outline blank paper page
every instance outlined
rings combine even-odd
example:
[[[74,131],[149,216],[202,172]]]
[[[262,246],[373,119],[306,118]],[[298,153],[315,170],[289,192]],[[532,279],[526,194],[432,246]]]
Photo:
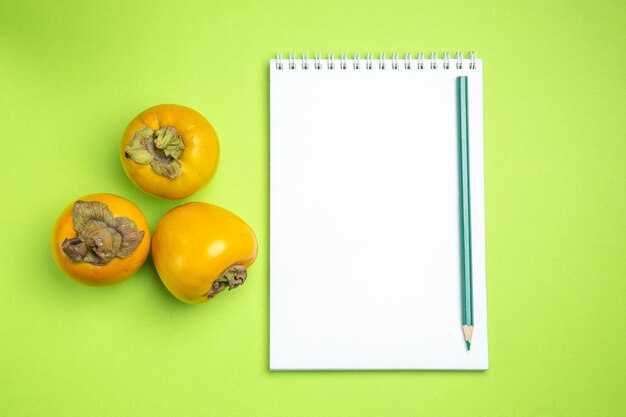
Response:
[[[286,63],[278,70],[274,60],[270,64],[270,368],[274,370],[354,369],[484,369],[488,368],[485,262],[483,148],[482,61],[477,59],[476,69],[469,69],[469,60],[463,60],[463,69],[457,69],[453,59],[448,70],[439,59],[435,70],[426,59],[424,69],[417,69],[415,60],[407,70],[402,59],[397,70],[388,59],[383,70],[375,60],[373,69],[367,69],[364,60],[356,70],[350,61],[346,69],[341,69],[337,60],[332,70],[323,60],[321,69],[304,69],[298,59],[293,70]],[[461,290],[457,112],[456,107],[456,76],[469,76],[469,124],[474,302],[474,332],[471,351],[466,351],[461,325]]]

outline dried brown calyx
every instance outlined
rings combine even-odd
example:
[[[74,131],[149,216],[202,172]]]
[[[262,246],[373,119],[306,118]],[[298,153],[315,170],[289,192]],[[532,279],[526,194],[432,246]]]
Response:
[[[247,278],[247,270],[244,265],[236,264],[230,267],[225,271],[214,281],[210,290],[205,296],[206,298],[211,299],[217,294],[228,288],[229,291],[239,286],[244,284]]]
[[[126,258],[134,252],[143,239],[145,232],[138,230],[136,224],[130,219],[126,217],[114,217],[106,205],[97,201],[89,202],[78,200],[73,206],[73,224],[78,236],[65,239],[61,244],[63,252],[74,262],[83,262],[95,265],[105,265],[116,257]]]
[[[166,126],[155,131],[146,127],[137,130],[125,149],[125,157],[139,164],[150,164],[154,173],[172,179],[178,178],[182,171],[182,165],[179,160],[185,148],[184,143],[180,134],[176,129],[170,126]]]

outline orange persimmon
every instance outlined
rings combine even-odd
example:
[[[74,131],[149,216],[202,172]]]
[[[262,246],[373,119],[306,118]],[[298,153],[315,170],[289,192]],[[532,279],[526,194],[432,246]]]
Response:
[[[122,281],[135,273],[146,260],[150,247],[150,235],[148,223],[142,211],[130,201],[117,195],[101,193],[84,196],[70,204],[61,214],[56,222],[52,236],[52,251],[56,264],[68,276],[81,283],[97,286],[112,284]]]
[[[209,182],[215,173],[219,158],[219,142],[214,128],[203,116],[194,110],[182,105],[157,105],[144,111],[134,118],[127,127],[121,140],[120,156],[123,167],[129,178],[140,188],[150,194],[164,198],[177,199],[189,197]]]
[[[248,275],[247,269],[255,260],[257,253],[257,241],[253,231],[244,221],[234,214],[220,207],[204,203],[194,202],[176,207],[165,214],[159,222],[152,238],[152,258],[161,280],[171,293],[180,300],[192,304],[204,303],[212,299],[226,288],[233,289],[245,282]]]

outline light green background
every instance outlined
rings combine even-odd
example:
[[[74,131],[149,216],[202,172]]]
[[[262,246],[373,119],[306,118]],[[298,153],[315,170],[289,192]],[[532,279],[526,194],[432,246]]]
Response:
[[[626,359],[624,355],[626,318],[626,1],[404,1],[219,2],[215,1],[111,1],[67,2],[7,0],[0,5],[0,124],[2,128],[0,255],[0,414],[4,416],[430,416],[626,416]],[[485,153],[490,370],[486,372],[268,372],[268,60],[278,52],[356,52],[476,51],[484,60]],[[245,286],[205,306],[184,306],[166,292],[149,261],[133,279],[111,288],[88,288],[75,283],[58,272],[50,256],[49,237],[56,216],[73,199],[92,192],[113,192],[132,199],[145,211],[153,228],[161,215],[179,202],[158,200],[142,193],[125,177],[117,158],[118,141],[128,120],[148,106],[169,102],[189,105],[207,116],[219,133],[223,152],[219,170],[211,185],[191,199],[221,204],[245,218],[259,235],[260,255]]]

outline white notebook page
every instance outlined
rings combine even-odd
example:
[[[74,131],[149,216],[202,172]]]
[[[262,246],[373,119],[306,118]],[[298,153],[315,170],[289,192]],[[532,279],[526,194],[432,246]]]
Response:
[[[321,69],[303,69],[299,59],[291,70],[285,61],[281,70],[273,59],[270,64],[270,364],[272,370],[359,369],[488,369],[485,253],[483,146],[482,61],[476,59],[476,69],[469,69],[469,60],[463,60],[463,69],[456,69],[456,60],[450,60],[450,69],[443,69],[441,59],[434,70],[425,59],[423,69],[405,69],[402,59],[398,69],[392,69],[389,59],[381,70],[376,60],[372,69],[366,69],[364,59],[356,70],[348,60],[348,69],[328,68],[325,59]],[[461,325],[461,297],[456,76],[469,76],[469,125],[474,307],[474,333],[470,352],[466,351]]]

